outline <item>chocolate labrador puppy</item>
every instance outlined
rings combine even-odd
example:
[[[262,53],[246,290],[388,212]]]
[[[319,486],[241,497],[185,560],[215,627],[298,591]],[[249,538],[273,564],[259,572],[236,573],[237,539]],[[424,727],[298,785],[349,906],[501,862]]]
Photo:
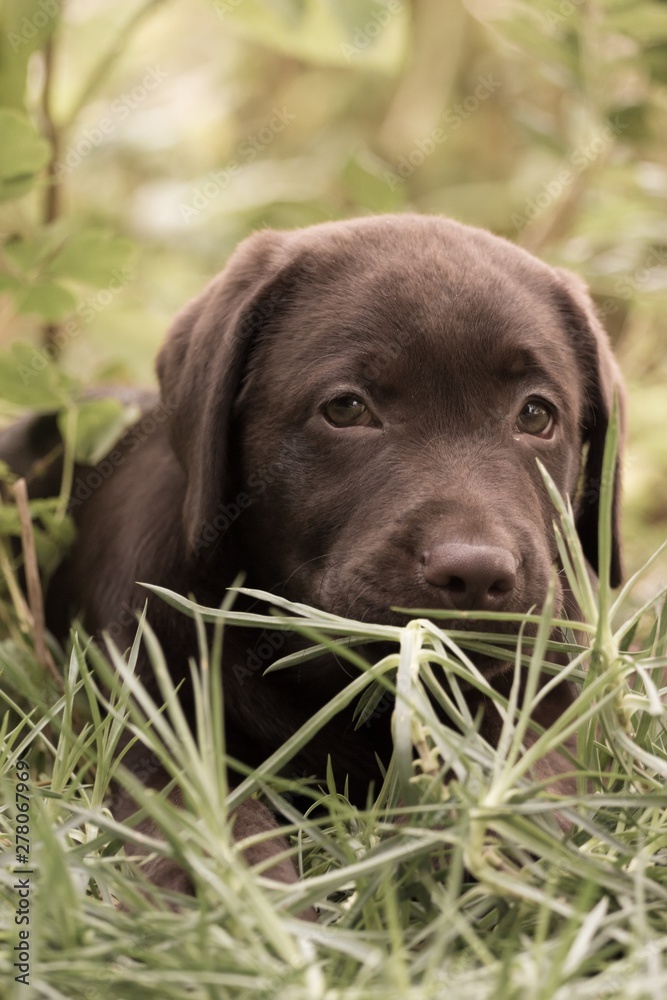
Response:
[[[240,570],[248,585],[367,622],[405,624],[395,607],[520,611],[542,606],[557,553],[552,526],[554,512],[535,460],[541,459],[561,492],[575,503],[578,533],[591,567],[597,568],[598,493],[604,442],[614,390],[621,381],[605,335],[581,282],[494,235],[441,218],[405,214],[328,223],[292,232],[260,231],[243,242],[221,274],[176,319],[157,362],[161,399],[144,398],[145,415],[97,471],[78,469],[71,498],[79,538],[49,597],[49,625],[61,633],[77,611],[90,631],[108,630],[121,648],[130,645],[147,593],[136,581],[155,583],[217,607]],[[233,628],[226,633],[224,669],[228,753],[250,766],[260,763],[350,679],[334,659],[264,677],[263,668],[274,654],[269,637]],[[377,777],[376,754],[387,762],[392,750],[388,712],[356,731],[350,710],[321,731],[295,762],[300,772],[322,774],[329,753],[340,780],[348,776],[352,796],[364,803],[369,782]],[[192,622],[153,596],[147,612],[177,679],[188,678],[187,657],[197,653]],[[40,434],[33,423],[5,437],[4,454],[20,473],[50,444],[43,420]],[[236,837],[276,826],[269,811],[256,802],[247,802],[236,812]],[[573,697],[564,683],[543,703],[537,723],[548,724]],[[480,657],[478,663],[497,686],[510,684],[508,666]],[[175,865],[160,861],[150,874],[157,881],[185,887]],[[611,584],[620,582],[617,482]],[[569,766],[555,754],[541,763],[543,775],[557,775]],[[280,837],[249,854],[251,863],[285,847]],[[148,782],[159,785],[164,776],[142,766],[140,752],[132,766]],[[269,873],[286,881],[296,877],[290,863],[282,861]],[[488,709],[485,724],[490,739],[496,738],[497,720]],[[192,711],[188,686],[183,687],[183,705]],[[117,806],[121,816],[131,808],[126,799]]]

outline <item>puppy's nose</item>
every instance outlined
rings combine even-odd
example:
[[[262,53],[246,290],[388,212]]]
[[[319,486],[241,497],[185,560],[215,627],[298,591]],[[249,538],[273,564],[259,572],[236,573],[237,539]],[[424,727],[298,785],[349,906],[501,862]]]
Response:
[[[427,582],[440,589],[448,607],[461,610],[500,610],[504,604],[507,596],[515,588],[518,560],[510,550],[498,547],[460,543],[444,543],[435,546],[422,555],[423,574]]]

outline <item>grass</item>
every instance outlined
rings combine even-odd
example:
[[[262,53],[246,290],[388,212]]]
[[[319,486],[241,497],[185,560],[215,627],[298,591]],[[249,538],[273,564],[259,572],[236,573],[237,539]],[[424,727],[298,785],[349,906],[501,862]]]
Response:
[[[563,623],[568,676],[581,692],[576,703],[526,752],[522,744],[539,673],[551,648],[553,587],[534,637],[522,636],[508,655],[507,635],[456,631],[457,615],[416,615],[404,628],[363,624],[262,594],[277,610],[271,615],[236,613],[230,600],[221,610],[202,608],[172,593],[161,595],[199,622],[201,658],[194,671],[197,717],[195,739],[186,725],[159,646],[147,625],[142,626],[159,683],[159,703],[152,700],[133,674],[136,647],[125,661],[111,644],[108,663],[82,636],[74,639],[61,688],[38,664],[27,636],[4,608],[9,635],[0,646],[4,716],[0,756],[1,836],[0,996],[75,1000],[108,998],[252,998],[256,1000],[439,998],[462,1000],[582,1000],[586,998],[661,999],[667,994],[667,761],[664,674],[667,663],[667,622],[662,594],[637,609],[631,601],[638,574],[614,597],[604,583],[592,590],[569,511],[555,495],[561,513],[558,533],[562,564],[582,610],[581,624]],[[224,760],[223,699],[220,670],[222,632],[239,624],[300,630],[314,641],[312,656],[331,643],[357,670],[349,685],[260,767],[229,786]],[[349,805],[339,774],[317,784],[280,777],[281,770],[302,744],[345,704],[357,704],[359,724],[383,706],[386,691],[397,693],[393,715],[394,755],[377,795],[362,811]],[[294,886],[277,885],[244,865],[228,835],[229,810],[249,796],[262,794],[284,817],[302,879]],[[134,785],[113,754],[124,724],[158,757],[183,791],[188,809],[177,811],[163,798]],[[192,876],[197,895],[185,899],[148,885],[120,846],[125,840],[177,858]],[[578,795],[558,798],[531,774],[535,757],[559,744],[569,733],[577,737]],[[526,668],[532,693],[522,709],[490,688],[469,656],[480,649]],[[104,802],[113,773],[129,785],[144,809],[157,820],[166,839],[153,841],[114,821]],[[19,900],[16,859],[17,804],[24,760],[29,766],[28,837],[30,849],[29,926],[14,923]],[[459,687],[462,679],[488,692],[505,719],[497,750],[481,737]],[[15,982],[14,944],[24,928],[29,929],[30,986]],[[355,653],[355,643],[377,638],[394,643],[396,652],[369,666]],[[609,555],[608,496],[604,496],[600,538],[603,565]],[[312,902],[320,907],[320,922],[307,925],[294,916]],[[204,641],[204,622],[217,623],[211,650]],[[434,699],[452,720],[446,729],[435,716]],[[557,810],[572,823],[566,835],[553,815]],[[295,657],[284,657],[271,668],[289,670]]]

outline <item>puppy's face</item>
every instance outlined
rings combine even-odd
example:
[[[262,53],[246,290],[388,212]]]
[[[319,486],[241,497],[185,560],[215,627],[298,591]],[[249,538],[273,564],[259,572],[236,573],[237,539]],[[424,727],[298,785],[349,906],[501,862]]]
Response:
[[[586,377],[559,300],[556,273],[511,245],[465,226],[421,226],[401,232],[400,225],[376,225],[346,231],[345,238],[318,243],[317,253],[301,248],[309,265],[256,339],[247,366],[234,420],[240,486],[252,499],[239,522],[249,582],[331,611],[366,621],[404,623],[405,617],[390,611],[393,606],[420,608],[480,607],[519,612],[542,606],[556,553],[552,524],[554,513],[535,460],[542,460],[562,494],[573,496],[579,474],[586,403]],[[481,587],[466,587],[467,559],[479,551],[500,562]],[[259,492],[252,487],[270,467],[271,483]]]
[[[574,276],[549,267],[518,248],[487,233],[440,218],[399,215],[330,223],[290,233],[260,232],[243,243],[220,276],[178,316],[157,362],[162,394],[172,407],[171,441],[184,472],[183,545],[195,581],[205,576],[215,587],[244,569],[247,583],[360,620],[403,623],[392,607],[491,609],[518,612],[543,605],[555,552],[552,508],[535,459],[541,459],[562,495],[574,500],[576,525],[583,552],[594,570],[599,570],[598,515],[605,435],[620,377],[606,337],[583,287]],[[621,581],[617,465],[614,481],[611,563],[602,567],[613,587]],[[227,527],[230,502],[237,510]]]

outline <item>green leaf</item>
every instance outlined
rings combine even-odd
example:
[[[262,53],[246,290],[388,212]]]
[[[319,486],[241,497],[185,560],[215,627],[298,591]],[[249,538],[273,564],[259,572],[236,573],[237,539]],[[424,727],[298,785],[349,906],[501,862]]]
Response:
[[[0,272],[0,293],[7,292],[17,295],[20,291],[22,287],[21,282],[13,276],[4,272]]]
[[[16,237],[12,237],[4,245],[3,249],[5,254],[14,265],[21,271],[26,272],[34,268],[38,261],[38,249],[34,241],[29,241]]]
[[[10,350],[0,351],[0,397],[11,403],[40,412],[51,412],[59,409],[71,401],[75,386],[75,382],[48,360],[45,354],[37,348],[23,341],[17,341]]]
[[[43,529],[39,529],[35,532],[38,558],[41,567],[48,574],[54,571],[65,553],[72,545],[76,536],[76,530],[73,519],[69,516],[62,517],[58,508],[58,498],[54,498],[49,502],[53,505],[38,514],[43,525]],[[42,548],[40,552],[40,539],[42,544]]]
[[[21,198],[26,194],[35,186],[36,178],[34,174],[26,174],[18,178],[11,179],[0,179],[0,202]]]
[[[0,535],[5,536],[11,536],[20,537],[20,522],[18,510],[13,504],[3,504],[0,508]]]
[[[375,213],[399,211],[405,204],[407,187],[388,165],[384,164],[365,149],[361,149],[351,156],[341,174],[341,179],[350,198],[366,211]]]
[[[28,117],[16,111],[4,108],[0,112],[0,178],[4,181],[21,181],[28,180],[46,165],[50,155],[50,146],[46,140],[38,136]]]
[[[4,107],[21,108],[25,97],[25,87],[28,63],[32,53],[42,47],[45,41],[54,30],[59,20],[62,5],[60,0],[4,0],[0,6],[0,91]]]
[[[7,483],[13,483],[17,478],[15,474],[8,464],[4,461],[0,459],[0,482]],[[2,511],[2,505],[0,505],[0,515]]]
[[[59,502],[58,497],[48,497],[29,501],[29,507],[32,520],[39,519],[51,532],[52,526],[55,535],[61,537],[60,523],[57,518]],[[8,534],[20,536],[21,532],[20,521],[17,507],[12,504],[3,504],[0,508],[0,534]],[[62,537],[68,537],[66,531]]]
[[[77,406],[77,416],[75,438],[73,443],[75,460],[81,464],[95,465],[104,458],[128,428],[139,419],[140,409],[136,406],[125,406],[119,401],[112,398],[85,402]],[[63,412],[59,416],[59,427],[64,438],[67,433],[67,414]]]
[[[56,253],[65,241],[67,221],[62,219],[43,227],[29,239],[18,236],[11,236],[3,246],[4,253],[15,266],[21,271],[28,272],[32,270],[50,256]]]
[[[17,307],[19,312],[24,314],[37,313],[49,322],[58,322],[74,309],[77,299],[64,287],[50,280],[45,280],[38,282],[31,286],[19,301]]]
[[[104,232],[91,230],[80,233],[69,240],[49,267],[49,274],[56,276],[68,277],[84,283],[99,286],[105,286],[119,269],[124,267],[132,256],[134,248],[130,240],[115,238]]]
[[[29,506],[31,517],[37,558],[40,569],[48,575],[56,569],[66,551],[70,548],[74,541],[76,532],[73,520],[70,516],[62,517],[59,512],[59,499],[55,497],[30,501]],[[21,525],[17,507],[13,504],[6,503],[0,506],[0,535],[21,538]]]

